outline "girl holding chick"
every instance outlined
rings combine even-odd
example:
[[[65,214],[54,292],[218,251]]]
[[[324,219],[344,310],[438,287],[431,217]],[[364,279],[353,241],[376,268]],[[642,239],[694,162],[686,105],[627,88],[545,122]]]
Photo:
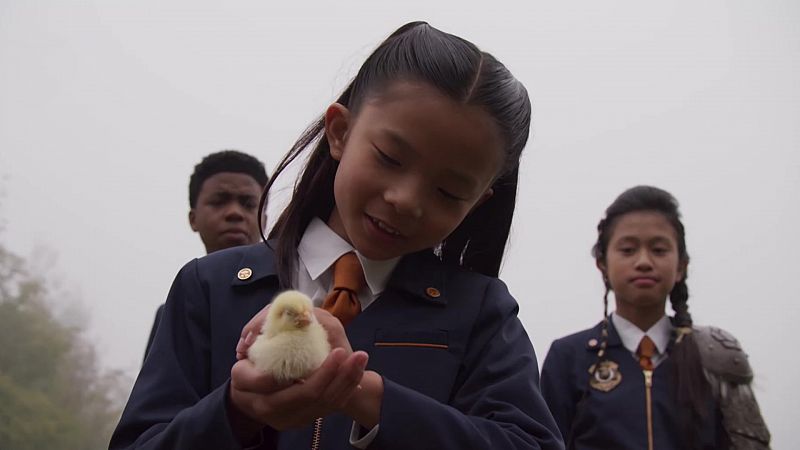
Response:
[[[268,243],[222,251],[192,262],[181,270],[167,300],[164,320],[111,443],[111,448],[297,448],[563,449],[558,430],[539,392],[536,355],[517,315],[518,305],[497,277],[514,212],[519,158],[528,138],[531,112],[527,91],[500,62],[471,43],[418,21],[399,28],[370,55],[346,90],[300,138],[278,166],[263,198],[277,177],[296,157],[310,152],[290,202],[270,232]],[[280,290],[294,288],[306,294],[320,307],[330,288],[337,288],[336,262],[354,253],[363,272],[362,286],[349,288],[354,311],[344,325],[323,310],[315,309],[316,317],[326,329],[333,349],[320,367],[300,382],[285,386],[242,357],[260,329],[266,303]]]
[[[694,326],[688,307],[687,269],[689,258],[677,201],[667,192],[651,186],[638,186],[625,191],[606,209],[606,216],[598,225],[598,239],[592,251],[606,288],[604,320],[594,327],[555,341],[544,362],[541,381],[542,391],[563,435],[568,449],[768,449],[769,435],[750,387],[752,373],[746,357],[735,338],[718,328]],[[609,290],[614,292],[616,310],[609,316],[607,310]],[[664,313],[668,299],[675,314],[670,318]]]

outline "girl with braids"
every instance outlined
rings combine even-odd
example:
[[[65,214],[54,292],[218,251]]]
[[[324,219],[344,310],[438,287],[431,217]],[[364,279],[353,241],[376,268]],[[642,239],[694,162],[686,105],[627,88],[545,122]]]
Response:
[[[624,192],[607,208],[605,217],[598,225],[598,239],[591,252],[605,284],[603,320],[597,326],[554,341],[543,365],[541,381],[542,392],[566,442],[568,449],[649,449],[768,449],[769,435],[750,387],[752,372],[737,340],[719,328],[694,326],[688,307],[687,267],[689,262],[684,229],[676,200],[666,191],[651,186],[638,186]],[[613,291],[616,309],[608,315],[608,293]],[[671,318],[664,313],[668,299],[674,312]]]
[[[166,303],[163,319],[109,448],[113,449],[339,449],[564,449],[557,427],[539,391],[537,363],[533,348],[517,314],[517,303],[497,276],[513,217],[520,156],[529,136],[531,108],[526,89],[503,64],[471,43],[420,22],[406,24],[386,39],[367,59],[343,93],[301,137],[279,165],[262,198],[263,205],[274,180],[297,157],[306,162],[288,205],[263,243],[220,251],[187,264],[178,275]],[[261,329],[267,305],[279,291],[291,288],[307,294],[318,307],[313,313],[327,331],[332,351],[320,367],[305,378],[287,386],[256,368],[246,356],[248,346]]]

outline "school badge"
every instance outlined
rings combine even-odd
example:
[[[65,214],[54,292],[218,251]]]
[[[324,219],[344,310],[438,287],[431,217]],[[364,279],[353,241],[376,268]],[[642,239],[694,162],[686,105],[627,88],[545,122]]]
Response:
[[[608,392],[618,386],[622,380],[622,376],[619,370],[619,365],[613,361],[605,360],[600,362],[596,369],[594,365],[588,370],[591,376],[590,385],[593,388],[603,392]]]

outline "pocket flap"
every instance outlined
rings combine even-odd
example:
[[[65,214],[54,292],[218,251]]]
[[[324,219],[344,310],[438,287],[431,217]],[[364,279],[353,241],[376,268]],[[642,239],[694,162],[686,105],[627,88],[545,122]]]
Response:
[[[416,347],[427,348],[448,349],[448,334],[446,330],[403,330],[377,329],[374,344],[375,347]]]

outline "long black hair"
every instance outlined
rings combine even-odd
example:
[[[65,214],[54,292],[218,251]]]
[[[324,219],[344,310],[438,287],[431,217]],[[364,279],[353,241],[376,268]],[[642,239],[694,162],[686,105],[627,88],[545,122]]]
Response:
[[[515,204],[519,158],[529,136],[531,108],[527,91],[502,63],[464,39],[442,32],[424,22],[413,22],[402,26],[377,47],[336,101],[356,115],[365,99],[398,80],[427,83],[445,95],[461,103],[480,107],[492,117],[502,137],[505,151],[503,167],[492,185],[494,194],[467,217],[442,243],[437,252],[442,261],[492,276],[498,274],[509,233]],[[270,189],[278,175],[306,149],[313,148],[288,205],[280,216],[268,236],[277,241],[276,258],[281,286],[289,286],[296,268],[295,250],[312,218],[319,217],[327,220],[334,206],[333,184],[338,162],[331,157],[329,144],[324,132],[324,115],[303,132],[276,168],[261,198],[262,210]]]
[[[679,423],[688,439],[691,448],[699,448],[700,442],[698,423],[707,418],[710,391],[708,383],[704,375],[696,342],[691,333],[692,319],[688,309],[688,297],[687,274],[685,269],[683,276],[674,286],[669,295],[670,302],[674,313],[670,357],[673,361],[676,400],[679,408]],[[621,216],[632,212],[651,211],[662,214],[675,230],[678,248],[679,264],[688,267],[689,257],[686,246],[685,231],[681,218],[677,200],[668,192],[653,186],[636,186],[625,191],[607,208],[605,216],[597,225],[598,239],[592,249],[592,254],[596,261],[605,265],[609,243],[616,224]],[[605,353],[608,324],[608,294],[611,287],[604,272],[605,288],[603,330],[600,350],[598,354],[598,363],[605,359]]]

